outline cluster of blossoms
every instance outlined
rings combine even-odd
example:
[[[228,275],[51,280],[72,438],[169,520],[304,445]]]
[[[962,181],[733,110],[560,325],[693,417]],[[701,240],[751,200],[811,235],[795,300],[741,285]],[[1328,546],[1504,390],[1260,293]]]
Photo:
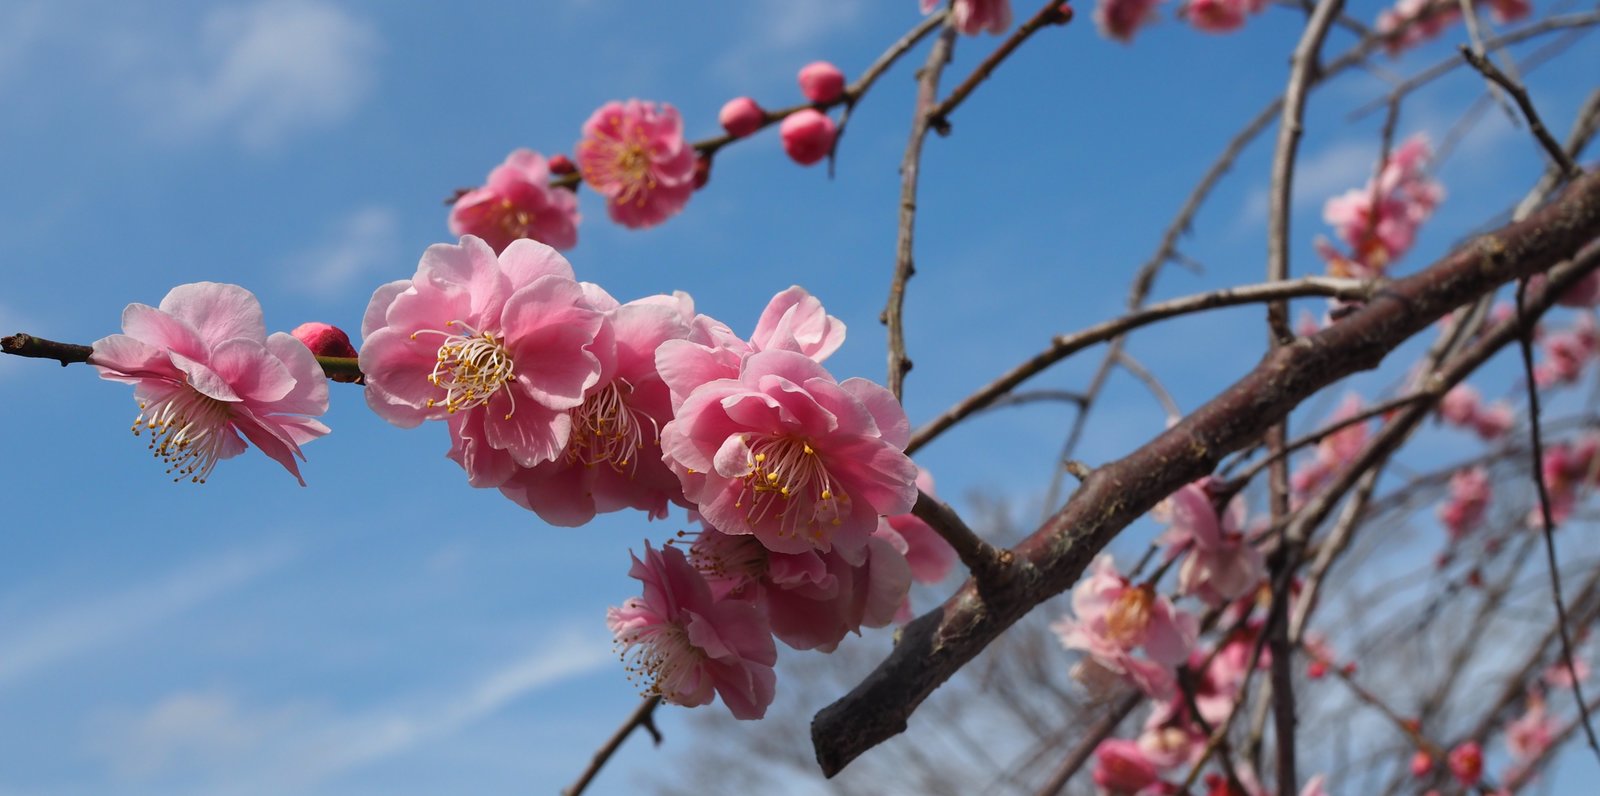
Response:
[[[1399,0],[1393,8],[1382,11],[1376,22],[1376,32],[1387,37],[1385,47],[1392,57],[1412,47],[1438,37],[1446,28],[1461,20],[1461,4],[1456,0]],[[1489,0],[1488,5],[1493,19],[1501,25],[1529,16],[1532,9],[1530,0]]]
[[[1468,467],[1453,473],[1450,479],[1446,501],[1437,510],[1439,520],[1446,529],[1452,543],[1459,542],[1471,533],[1481,523],[1492,496],[1492,484],[1487,470],[1482,467]]]
[[[1300,501],[1350,464],[1365,446],[1370,436],[1369,424],[1363,421],[1351,423],[1324,437],[1318,442],[1309,461],[1302,462],[1292,473],[1290,486],[1295,500]],[[1346,422],[1364,412],[1364,404],[1359,395],[1352,393],[1347,395],[1326,422],[1328,428]]]
[[[1568,520],[1576,506],[1580,490],[1600,483],[1600,437],[1592,434],[1581,437],[1575,441],[1550,444],[1544,449],[1541,469],[1551,506],[1551,518],[1554,523],[1561,524]],[[1541,509],[1536,506],[1529,515],[1528,525],[1539,528],[1543,523]]]
[[[696,310],[687,294],[658,295],[621,303],[592,283],[578,282],[569,263],[552,248],[530,240],[515,240],[501,252],[471,236],[426,251],[413,278],[379,287],[366,310],[360,359],[368,403],[380,416],[401,427],[444,420],[452,441],[448,453],[475,487],[494,488],[555,526],[580,526],[600,513],[632,508],[663,519],[673,503],[691,509],[701,526],[686,552],[670,545],[635,559],[632,574],[644,584],[644,594],[611,611],[609,623],[625,656],[650,691],[675,704],[704,705],[715,692],[738,718],[759,718],[773,697],[774,637],[797,649],[832,650],[847,633],[887,625],[903,612],[911,581],[943,578],[954,553],[928,526],[907,515],[918,496],[919,471],[904,453],[910,423],[888,390],[861,378],[838,381],[820,364],[844,342],[845,326],[802,288],[791,288],[772,298],[748,339]]]
[[[1324,206],[1324,219],[1350,251],[1347,255],[1324,238],[1317,238],[1314,245],[1327,262],[1330,274],[1342,277],[1369,278],[1383,275],[1389,265],[1410,250],[1421,224],[1427,220],[1444,197],[1443,187],[1427,175],[1426,168],[1432,157],[1431,145],[1424,134],[1418,133],[1410,137],[1390,153],[1375,181],[1369,179],[1366,185],[1329,199]]]
[[[1501,438],[1515,423],[1515,413],[1509,402],[1502,400],[1485,406],[1477,389],[1465,384],[1458,384],[1441,398],[1437,409],[1440,420],[1447,425],[1472,430],[1483,440],[1491,441]]]
[[[1586,365],[1600,353],[1600,333],[1591,314],[1580,314],[1571,326],[1554,332],[1542,332],[1539,336],[1541,359],[1536,365],[1534,376],[1536,384],[1542,388],[1574,384],[1579,380]]]

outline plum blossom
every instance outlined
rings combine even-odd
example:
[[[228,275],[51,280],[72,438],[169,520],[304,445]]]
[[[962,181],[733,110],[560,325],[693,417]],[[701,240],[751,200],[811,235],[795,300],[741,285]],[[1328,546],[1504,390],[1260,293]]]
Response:
[[[659,108],[653,103],[630,99],[626,103],[613,101],[597,109],[582,126],[583,137],[576,147],[577,162],[584,180],[607,200],[607,212],[614,221],[630,228],[646,228],[662,222],[681,211],[694,191],[696,157],[693,148],[684,141],[680,115],[672,105],[663,103]]]
[[[865,547],[881,516],[908,513],[916,498],[915,467],[902,451],[909,438],[909,422],[901,406],[885,388],[859,377],[838,382],[819,364],[802,353],[779,348],[755,352],[740,360],[737,378],[719,378],[693,387],[661,433],[662,448],[688,499],[711,525],[728,534],[753,534],[774,552],[799,553],[842,546],[848,556]],[[679,377],[694,366],[670,363],[675,356],[698,357],[699,350],[662,346],[656,358],[664,377],[675,367]]]
[[[1245,513],[1244,503],[1236,498],[1220,518],[1206,490],[1207,479],[1181,488],[1169,498],[1171,526],[1156,542],[1169,548],[1169,556],[1185,555],[1178,577],[1180,593],[1196,596],[1212,605],[1220,605],[1249,593],[1265,578],[1266,570],[1261,553],[1245,539],[1242,529]]]
[[[833,64],[826,61],[817,61],[806,65],[798,73],[797,80],[802,93],[809,101],[816,103],[827,103],[838,99],[845,89],[845,75]]]
[[[759,130],[765,120],[765,111],[749,96],[741,96],[728,101],[719,112],[718,120],[728,134],[736,138],[745,137]]]
[[[1510,404],[1502,400],[1486,406],[1482,404],[1480,395],[1476,389],[1466,384],[1458,384],[1442,397],[1438,406],[1439,418],[1447,425],[1471,429],[1482,439],[1492,441],[1504,435],[1515,424],[1515,413]]]
[[[1266,6],[1265,0],[1190,0],[1184,7],[1182,13],[1186,20],[1197,29],[1208,32],[1219,33],[1231,32],[1240,28],[1244,25],[1248,14],[1260,13]]]
[[[218,462],[239,455],[252,443],[304,484],[295,459],[305,460],[300,446],[330,431],[314,418],[327,412],[328,381],[307,346],[288,333],[266,333],[261,306],[253,294],[237,285],[202,282],[173,287],[156,308],[133,302],[122,315],[122,332],[95,341],[88,361],[104,379],[132,384],[140,412],[131,428],[136,436],[150,431],[150,450],[167,464],[174,481],[206,482]]]
[[[1474,740],[1464,742],[1451,749],[1447,755],[1446,762],[1451,773],[1462,785],[1472,786],[1481,780],[1484,766],[1483,754],[1479,743]]]
[[[1534,762],[1551,746],[1558,731],[1555,719],[1547,713],[1544,697],[1537,692],[1533,692],[1528,695],[1526,711],[1522,715],[1508,724],[1506,730],[1506,742],[1516,768],[1521,769]]]
[[[696,537],[690,552],[691,561],[704,573],[715,595],[752,602],[770,618],[773,635],[794,649],[834,650],[847,633],[859,633],[861,627],[884,627],[895,619],[898,607],[903,604],[912,579],[911,570],[903,555],[887,539],[874,537],[862,549],[848,556],[839,548],[824,552],[779,553],[770,551],[753,535],[725,535],[708,525]]]
[[[1574,671],[1578,682],[1583,682],[1587,681],[1591,672],[1590,667],[1586,659],[1574,653],[1571,668],[1567,664],[1565,658],[1559,659],[1544,671],[1541,676],[1544,682],[1554,688],[1570,689],[1574,681]]]
[[[539,153],[526,149],[518,149],[510,153],[502,164],[490,172],[485,186],[463,193],[455,202],[449,218],[449,229],[455,236],[473,235],[483,239],[497,252],[503,252],[515,239],[531,238],[560,250],[571,249],[577,242],[577,224],[582,220],[578,213],[576,196],[571,190],[550,187],[550,170],[545,160]]]
[[[1488,0],[1492,18],[1499,24],[1504,24],[1521,19],[1529,15],[1532,10],[1531,0]]]
[[[1124,43],[1129,43],[1138,29],[1156,20],[1155,6],[1162,0],[1099,0],[1093,13],[1093,18],[1102,35]]]
[[[368,405],[389,423],[410,428],[428,420],[447,420],[452,440],[449,456],[465,469],[474,487],[500,487],[521,467],[531,467],[561,456],[573,432],[571,412],[599,382],[612,337],[605,312],[593,305],[584,287],[575,281],[571,265],[550,246],[527,239],[515,241],[498,255],[481,239],[466,235],[458,245],[434,244],[422,256],[415,277],[379,287],[369,304],[363,324],[365,343],[360,356]]]
[[[806,166],[814,164],[824,159],[832,149],[837,131],[835,123],[828,115],[811,108],[805,108],[786,117],[780,125],[780,138],[785,151],[796,163]]]
[[[1543,356],[1535,369],[1535,381],[1541,388],[1575,383],[1581,376],[1585,365],[1600,352],[1600,334],[1591,315],[1584,314],[1579,316],[1570,328],[1543,335],[1539,341]]]
[[[1199,632],[1196,617],[1176,610],[1167,598],[1157,595],[1151,585],[1134,586],[1117,572],[1109,555],[1096,557],[1090,575],[1079,582],[1072,594],[1072,614],[1051,625],[1066,648],[1086,651],[1094,665],[1127,678],[1141,690],[1157,699],[1171,699],[1175,685],[1175,668],[1186,660]],[[1134,650],[1142,649],[1145,657],[1135,657]]]
[[[966,35],[975,35],[986,30],[992,34],[1003,34],[1010,26],[1012,19],[1012,11],[1009,0],[954,0],[951,12],[952,16],[951,23],[955,29]],[[946,0],[921,0],[921,10],[925,14],[944,4]]]
[[[1324,241],[1318,241],[1318,250],[1329,262],[1331,273],[1336,276],[1366,278],[1381,276],[1390,264],[1408,252],[1414,242],[1418,228],[1427,220],[1444,197],[1443,187],[1424,172],[1433,153],[1427,135],[1419,133],[1407,139],[1390,154],[1376,180],[1328,200],[1324,207],[1324,219],[1353,253],[1346,257]]]
[[[1138,742],[1124,739],[1108,738],[1097,745],[1094,752],[1095,764],[1092,774],[1093,781],[1102,793],[1118,796],[1131,796],[1145,793],[1160,781],[1160,768],[1152,762]]]
[[[1318,442],[1311,461],[1302,463],[1291,476],[1291,486],[1296,495],[1305,495],[1322,485],[1336,473],[1355,459],[1365,445],[1370,434],[1367,421],[1350,424],[1328,435]],[[1347,395],[1327,421],[1328,426],[1336,425],[1360,414],[1363,409],[1363,402],[1359,395],[1352,393]]]
[[[628,508],[643,510],[653,519],[665,519],[670,502],[684,503],[678,479],[663,462],[658,432],[672,417],[671,397],[655,366],[655,352],[662,342],[685,338],[690,331],[677,297],[662,295],[621,304],[595,286],[585,286],[591,305],[606,312],[609,343],[593,347],[600,357],[599,379],[585,390],[582,404],[567,410],[572,432],[560,456],[520,470],[499,487],[503,494],[553,525],[574,527],[592,520],[596,514]]]
[[[1439,520],[1446,528],[1452,542],[1459,542],[1480,524],[1491,499],[1491,482],[1487,470],[1480,466],[1461,469],[1451,475],[1447,501],[1438,508]]]
[[[1565,523],[1576,505],[1579,487],[1597,476],[1600,464],[1595,458],[1600,455],[1600,437],[1589,435],[1572,442],[1560,442],[1549,445],[1544,449],[1541,467],[1551,506],[1552,521],[1557,524]],[[1541,507],[1535,506],[1530,513],[1527,523],[1532,527],[1540,527],[1543,522]]]
[[[1447,27],[1460,19],[1460,6],[1457,0],[1399,0],[1393,8],[1381,12],[1376,23],[1376,33],[1389,37],[1384,45],[1391,56],[1397,56],[1400,52],[1436,37]]]
[[[776,649],[763,612],[745,601],[715,599],[706,581],[676,546],[656,551],[646,542],[644,561],[634,556],[630,576],[643,582],[644,594],[607,610],[607,621],[630,676],[644,679],[644,692],[661,696],[665,702],[690,707],[708,704],[715,693],[738,719],[760,719],[774,698]]]

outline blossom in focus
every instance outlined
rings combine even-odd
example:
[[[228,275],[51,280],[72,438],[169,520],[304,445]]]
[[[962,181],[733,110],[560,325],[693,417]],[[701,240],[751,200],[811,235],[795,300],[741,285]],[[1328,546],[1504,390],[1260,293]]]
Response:
[[[769,618],[774,636],[795,649],[816,649],[831,653],[847,633],[859,633],[862,627],[884,627],[893,621],[911,586],[911,570],[902,553],[885,539],[874,537],[860,550],[846,552],[842,547],[824,552],[779,553],[768,550],[754,535],[725,535],[708,525],[697,535],[690,552],[691,561],[703,572],[716,596],[740,599],[756,604]]]
[[[797,80],[803,96],[813,103],[829,103],[839,98],[845,87],[845,77],[838,67],[827,61],[816,61],[805,66],[798,73]]]
[[[719,112],[718,121],[728,134],[736,138],[740,138],[750,135],[760,128],[765,119],[765,112],[751,97],[741,96],[728,101]]]
[[[1447,754],[1447,764],[1452,775],[1463,785],[1472,786],[1482,778],[1484,762],[1481,747],[1477,741],[1467,741],[1456,746]]]
[[[244,452],[248,440],[303,483],[295,458],[305,459],[300,446],[330,431],[314,418],[327,412],[328,381],[309,349],[289,333],[266,333],[261,306],[253,294],[238,285],[204,282],[181,285],[169,291],[156,308],[134,302],[123,311],[122,332],[95,341],[88,360],[105,379],[131,384],[141,411],[133,425],[134,434],[151,433],[150,449],[168,465],[167,474],[204,484],[218,462]]]
[[[1266,575],[1265,564],[1260,552],[1244,538],[1243,528],[1245,509],[1242,501],[1235,499],[1220,518],[1217,513],[1202,481],[1184,486],[1168,498],[1171,514],[1171,526],[1156,542],[1168,548],[1169,557],[1185,554],[1178,576],[1179,589],[1184,594],[1196,596],[1214,606],[1236,599],[1252,591]]]
[[[653,226],[680,212],[694,191],[696,153],[684,140],[679,112],[671,105],[630,100],[609,102],[595,111],[583,125],[582,138],[575,148],[578,166],[585,182],[606,199],[608,214],[613,220],[632,229]]]
[[[881,518],[875,536],[884,539],[906,558],[912,578],[919,583],[938,583],[949,573],[957,559],[956,551],[936,530],[914,514],[908,513]],[[919,465],[916,485],[921,492],[934,497],[934,484],[931,475]],[[896,620],[902,622],[909,621],[912,617],[909,595],[901,604]]]
[[[1126,43],[1131,42],[1132,38],[1139,28],[1156,20],[1155,7],[1161,0],[1099,0],[1093,14],[1093,18],[1102,35]]]
[[[1460,6],[1457,0],[1399,0],[1393,9],[1384,10],[1378,17],[1375,28],[1377,33],[1389,37],[1384,45],[1391,56],[1436,37],[1447,27],[1461,18]]]
[[[368,405],[389,423],[410,428],[428,420],[447,420],[452,440],[451,457],[465,469],[473,486],[492,487],[504,484],[519,467],[531,467],[561,456],[573,431],[570,410],[582,405],[587,391],[598,383],[611,336],[604,311],[595,307],[567,261],[550,246],[531,240],[517,240],[498,256],[483,240],[467,235],[458,245],[438,244],[425,250],[414,278],[384,285],[374,293],[363,322],[364,345],[360,355]]]
[[[662,295],[621,304],[596,286],[585,286],[591,305],[606,312],[609,342],[591,348],[599,355],[600,371],[597,381],[585,390],[582,404],[567,410],[572,432],[560,456],[519,471],[499,487],[505,495],[553,525],[573,527],[592,521],[596,514],[628,508],[640,509],[656,520],[666,518],[670,502],[684,502],[678,480],[662,460],[658,430],[673,417],[669,390],[656,371],[655,352],[662,342],[685,338],[690,331],[675,297]]]
[[[708,522],[726,534],[755,534],[770,551],[795,553],[844,547],[847,555],[866,546],[881,516],[908,513],[916,498],[916,468],[902,451],[909,438],[909,420],[888,389],[859,377],[838,382],[820,364],[798,352],[776,349],[757,352],[743,358],[737,378],[720,378],[694,387],[661,433],[662,448],[688,499]],[[695,352],[663,347],[656,355],[664,377],[673,365],[667,359]]]
[[[1330,272],[1336,276],[1369,278],[1382,275],[1389,265],[1409,251],[1421,224],[1427,220],[1444,197],[1443,186],[1426,175],[1425,169],[1433,154],[1427,136],[1418,132],[1392,151],[1376,180],[1327,200],[1324,206],[1324,219],[1352,252],[1347,259],[1326,243],[1317,247],[1330,264]]]
[[[463,194],[455,202],[449,218],[449,229],[454,236],[473,235],[485,240],[497,253],[503,251],[516,239],[531,238],[563,251],[575,246],[577,241],[577,225],[580,221],[575,194],[570,190],[549,187],[550,171],[545,160],[539,153],[526,149],[517,149],[489,174],[486,185]]]
[[[659,695],[668,703],[690,707],[708,704],[715,693],[738,719],[761,719],[774,696],[776,648],[762,611],[744,601],[715,599],[706,581],[676,546],[655,550],[646,542],[644,561],[634,556],[630,576],[643,582],[643,594],[607,611],[607,622],[631,677],[643,679],[646,694]]]
[[[1010,7],[1010,0],[954,0],[951,23],[955,29],[966,35],[975,35],[986,30],[992,34],[1000,34],[1009,28],[1012,20],[1012,11]],[[921,0],[921,10],[925,14],[944,4],[946,0]]]
[[[1438,509],[1439,519],[1446,528],[1452,542],[1460,541],[1480,524],[1491,499],[1491,483],[1488,472],[1482,467],[1470,467],[1456,471],[1450,478],[1448,498]]]
[[[799,165],[812,165],[824,159],[832,149],[837,130],[832,118],[812,108],[805,108],[786,117],[780,125],[780,138],[785,151]]]
[[[1176,610],[1167,598],[1157,595],[1151,585],[1135,586],[1117,572],[1109,555],[1096,557],[1090,574],[1073,589],[1072,614],[1051,625],[1066,648],[1085,651],[1095,664],[1108,671],[1125,676],[1146,694],[1158,699],[1170,699],[1175,689],[1175,668],[1186,660],[1199,632],[1196,617]],[[1144,657],[1133,655],[1142,648]]]

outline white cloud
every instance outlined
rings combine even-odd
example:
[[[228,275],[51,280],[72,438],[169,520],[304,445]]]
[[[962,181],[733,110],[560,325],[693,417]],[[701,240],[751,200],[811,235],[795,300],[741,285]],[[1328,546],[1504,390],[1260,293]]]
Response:
[[[458,735],[530,694],[592,670],[612,659],[608,649],[595,639],[571,633],[554,635],[546,646],[441,695],[404,694],[374,708],[344,713],[304,699],[261,708],[245,705],[229,694],[213,691],[189,691],[176,693],[138,714],[106,717],[92,731],[90,746],[123,779],[183,783],[200,793],[265,793],[302,792],[342,772]]]
[[[371,206],[357,209],[335,223],[326,238],[314,246],[288,258],[284,271],[292,281],[290,286],[304,293],[325,297],[336,296],[354,283],[358,278],[392,260],[397,255],[399,223],[395,213],[390,208]]]
[[[224,593],[242,587],[286,563],[293,556],[286,548],[268,548],[197,562],[157,580],[46,615],[37,620],[11,623],[0,645],[0,690],[18,684],[37,672],[70,659],[111,646],[151,626],[180,615]]]
[[[1350,188],[1359,188],[1371,177],[1378,155],[1377,145],[1373,142],[1343,141],[1312,154],[1302,153],[1298,159],[1291,194],[1291,203],[1297,208],[1308,202],[1316,203],[1319,208],[1323,201]],[[1239,228],[1252,228],[1265,226],[1270,205],[1268,186],[1257,186],[1247,196],[1238,221]]]
[[[212,10],[202,22],[192,53],[181,53],[187,62],[153,70],[138,95],[154,132],[182,139],[221,134],[234,136],[249,149],[271,148],[293,135],[338,123],[353,114],[375,85],[379,38],[373,25],[324,0],[263,0],[253,4]]]
[[[830,0],[826,2],[795,2],[791,0],[757,0],[743,4],[745,19],[743,35],[728,37],[736,44],[716,61],[712,73],[722,78],[735,80],[747,85],[751,75],[770,73],[776,58],[800,54],[813,48],[831,34],[852,27],[860,15],[864,5],[856,0]]]

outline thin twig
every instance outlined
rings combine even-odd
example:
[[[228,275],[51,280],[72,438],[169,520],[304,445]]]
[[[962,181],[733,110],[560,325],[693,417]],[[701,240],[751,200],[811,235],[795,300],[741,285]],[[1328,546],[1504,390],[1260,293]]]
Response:
[[[1061,0],[1051,0],[1021,25],[980,63],[966,79],[929,113],[929,119],[934,129],[942,135],[949,133],[948,117],[977,87],[980,83],[987,79],[1002,62],[1025,41],[1041,28],[1069,22],[1071,18],[1067,13],[1063,13]]]
[[[1125,351],[1118,352],[1117,362],[1120,366],[1142,383],[1161,405],[1169,424],[1175,423],[1182,418],[1182,412],[1170,393],[1150,371]]]
[[[1056,337],[1049,348],[1017,366],[917,430],[905,450],[908,454],[914,452],[964,418],[989,405],[1024,381],[1083,348],[1118,337],[1127,332],[1170,317],[1213,309],[1287,298],[1314,296],[1331,297],[1354,301],[1370,300],[1381,292],[1384,282],[1311,276],[1283,282],[1246,285],[1183,297],[1159,303],[1075,333]]]
[[[945,503],[919,490],[912,513],[931,527],[954,548],[959,558],[981,583],[999,575],[1003,566],[1012,559],[1010,552],[993,546],[980,537]]]
[[[1047,781],[1037,792],[1037,796],[1057,796],[1071,778],[1088,760],[1101,741],[1113,733],[1121,723],[1143,700],[1142,692],[1135,691],[1126,695],[1078,740],[1061,764]]]
[[[596,776],[628,736],[637,728],[644,728],[651,736],[656,746],[661,743],[662,737],[653,720],[653,713],[661,702],[661,696],[652,696],[645,699],[624,721],[607,741],[598,749],[589,765],[572,785],[562,791],[563,796],[579,796]]]
[[[1353,425],[1362,423],[1424,398],[1438,399],[1431,391],[1425,389],[1378,403],[1359,413],[1327,425],[1315,431],[1292,440],[1281,450],[1255,462],[1237,477],[1230,479],[1230,490],[1235,491],[1251,480],[1276,459],[1290,454],[1299,449],[1316,444],[1327,437]]]
[[[1544,125],[1533,106],[1525,88],[1511,79],[1490,61],[1464,46],[1461,51],[1467,62],[1491,81],[1503,87],[1513,98],[1527,120],[1532,133],[1549,156],[1562,170],[1569,179],[1580,173],[1577,166]]]
[[[1566,607],[1562,595],[1560,575],[1554,539],[1554,524],[1549,493],[1543,471],[1543,444],[1540,429],[1540,407],[1539,390],[1535,379],[1532,348],[1533,328],[1524,317],[1524,302],[1527,282],[1524,278],[1519,284],[1516,299],[1517,313],[1523,329],[1518,341],[1521,352],[1529,402],[1528,408],[1532,462],[1531,471],[1539,500],[1539,506],[1552,594],[1556,609],[1564,662],[1571,676],[1572,689],[1590,748],[1600,757],[1600,742],[1593,727],[1574,660]]]
[[[880,319],[888,328],[888,387],[897,399],[903,399],[904,378],[913,365],[906,352],[903,322],[903,309],[906,284],[914,273],[913,240],[921,152],[929,127],[929,110],[937,99],[939,77],[950,59],[956,33],[948,21],[936,40],[920,73],[916,104],[906,150],[900,167],[901,189],[895,265],[886,306]]]

